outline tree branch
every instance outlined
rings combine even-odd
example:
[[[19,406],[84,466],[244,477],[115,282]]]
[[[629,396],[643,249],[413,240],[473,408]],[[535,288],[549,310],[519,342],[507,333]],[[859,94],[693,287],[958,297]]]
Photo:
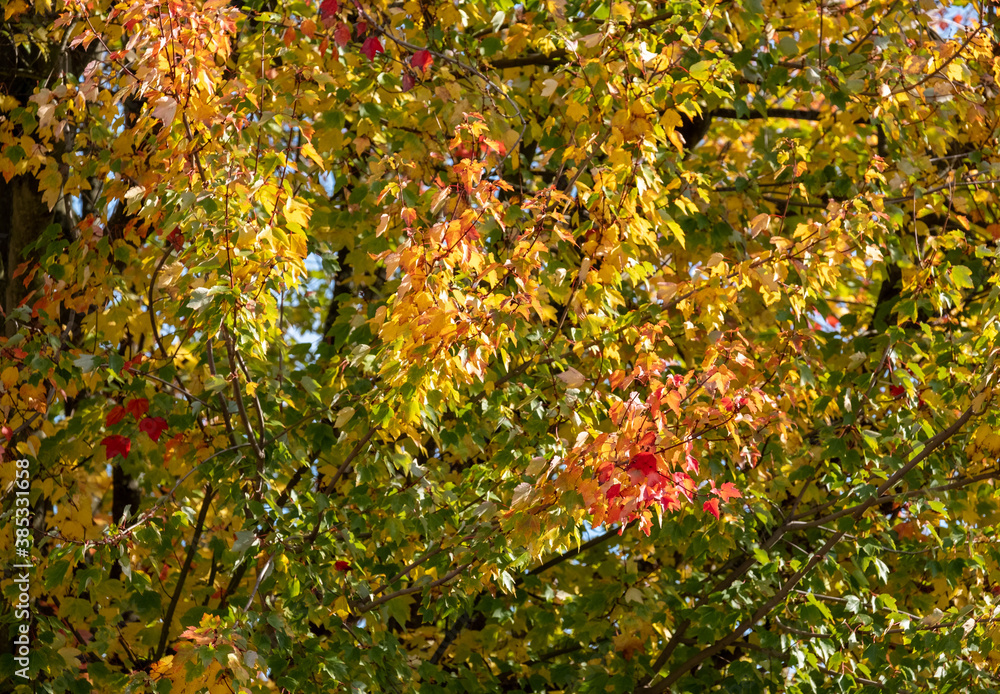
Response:
[[[204,499],[196,523],[193,535],[190,542],[184,564],[181,569],[175,589],[165,615],[159,642],[154,660],[159,660],[165,653],[169,636],[169,632],[173,617],[196,553],[208,511],[215,492],[210,483],[206,488]]]

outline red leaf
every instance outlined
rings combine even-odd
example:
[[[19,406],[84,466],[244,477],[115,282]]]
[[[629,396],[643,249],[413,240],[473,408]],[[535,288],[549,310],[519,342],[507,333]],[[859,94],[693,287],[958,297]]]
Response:
[[[432,64],[434,59],[432,54],[427,49],[416,51],[413,55],[410,62],[412,67],[423,72],[425,74]]]
[[[343,560],[339,560],[335,562],[334,568],[338,571],[342,572],[346,572],[351,570],[351,566],[349,562]]]
[[[179,229],[174,229],[165,239],[171,244],[174,250],[178,252],[182,250],[184,243],[184,237]]]
[[[714,493],[720,496],[723,502],[727,502],[733,498],[742,498],[742,495],[738,488],[731,482],[726,482],[718,488],[713,490]]]
[[[342,22],[340,22],[334,31],[334,39],[339,47],[343,48],[350,42],[352,30],[350,24]]]
[[[320,16],[325,25],[329,20],[332,19],[337,12],[339,7],[338,0],[323,0],[320,6]]]
[[[364,42],[361,48],[361,52],[370,60],[373,60],[378,53],[383,53],[384,49],[379,40],[375,37],[369,37]]]
[[[140,422],[139,429],[146,434],[154,441],[158,441],[161,436],[168,426],[166,420],[162,417],[147,417]]]
[[[721,406],[728,412],[735,412],[735,406],[734,402],[731,398],[727,397],[723,397],[720,401]]]
[[[364,21],[359,21],[355,26],[356,36],[360,38],[362,36],[367,32],[367,23]]]
[[[905,386],[899,385],[890,386],[889,391],[890,395],[897,398],[905,394],[906,391]]]
[[[127,437],[119,435],[113,435],[104,438],[100,443],[106,447],[106,456],[109,460],[120,455],[123,459],[128,457],[131,445],[131,440]]]
[[[644,452],[635,455],[630,462],[629,467],[630,470],[637,470],[648,476],[648,475],[657,471],[656,457],[652,453]]]
[[[146,413],[149,407],[149,401],[145,398],[135,398],[125,404],[125,410],[139,421]]]
[[[613,499],[621,496],[621,484],[614,484],[607,490],[606,495],[606,499],[609,501]]]
[[[13,438],[13,430],[9,426],[5,425],[0,428],[0,432],[8,442]]]
[[[829,315],[826,320],[829,325],[834,328],[838,327],[840,323],[839,319],[833,315]]]
[[[597,472],[600,483],[603,484],[609,480],[614,472],[615,466],[613,462],[608,461],[599,466]]]
[[[166,564],[164,564],[159,575],[160,581],[165,581],[169,574],[169,566]]]
[[[703,510],[707,511],[713,515],[718,520],[720,516],[719,509],[719,499],[712,499],[705,502],[703,506]]]
[[[144,354],[139,354],[133,357],[133,358],[126,361],[119,373],[123,376],[125,372],[129,372],[134,370],[134,367],[142,363],[144,359]]]
[[[125,416],[126,412],[125,408],[120,405],[116,405],[109,413],[106,418],[106,426],[112,426],[120,422]]]
[[[402,77],[402,90],[406,92],[410,91],[415,85],[415,79],[409,72],[405,72]]]
[[[697,460],[691,454],[685,454],[685,464],[684,469],[689,472],[694,472],[696,475],[699,471],[699,464]]]

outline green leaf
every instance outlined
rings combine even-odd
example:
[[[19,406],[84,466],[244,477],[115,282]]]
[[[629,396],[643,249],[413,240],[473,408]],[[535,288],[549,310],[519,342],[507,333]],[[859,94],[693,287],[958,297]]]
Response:
[[[950,268],[949,271],[953,284],[960,289],[975,289],[975,284],[973,280],[971,271],[968,267],[961,265],[955,265]]]

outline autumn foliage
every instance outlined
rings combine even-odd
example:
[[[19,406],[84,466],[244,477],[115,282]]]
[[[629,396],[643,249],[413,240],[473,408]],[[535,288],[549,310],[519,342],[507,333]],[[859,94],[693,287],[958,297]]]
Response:
[[[16,460],[30,470],[32,659],[25,679],[10,653],[0,656],[0,675],[26,691],[293,692],[587,692],[995,690],[1000,679],[999,414],[996,398],[1000,238],[1000,58],[994,5],[873,2],[609,2],[595,0],[340,2],[14,0],[0,37],[0,147],[0,549],[14,558]],[[13,570],[3,573],[0,633],[15,638]]]

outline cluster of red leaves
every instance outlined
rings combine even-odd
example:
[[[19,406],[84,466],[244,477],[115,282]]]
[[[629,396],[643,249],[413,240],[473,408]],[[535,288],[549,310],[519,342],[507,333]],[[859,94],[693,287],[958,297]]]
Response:
[[[623,467],[614,461],[606,461],[597,470],[598,479],[602,486],[607,504],[604,520],[608,523],[627,523],[641,518],[645,510],[657,507],[665,511],[678,511],[681,507],[681,499],[692,500],[695,495],[696,483],[688,472],[698,472],[698,461],[689,454],[685,456],[684,469],[672,469],[660,454],[648,451],[636,453]]]
[[[605,520],[609,523],[621,522],[625,523],[640,517],[642,510],[657,506],[666,511],[675,511],[681,509],[681,496],[689,502],[697,496],[695,481],[688,472],[698,473],[698,462],[689,453],[685,455],[684,469],[671,471],[658,454],[646,451],[638,453],[622,468],[609,461],[598,469],[598,478],[605,490],[605,500],[608,504]],[[726,482],[717,488],[712,481],[710,493],[717,497],[704,502],[701,509],[720,519],[720,501],[724,503],[736,498],[742,498],[742,494],[732,482]],[[628,475],[628,481],[624,489],[634,494],[630,499],[623,491],[624,480],[615,470],[622,470]]]
[[[720,500],[724,503],[734,498],[742,498],[742,494],[736,486],[730,482],[723,483],[720,487],[716,488],[713,481],[711,492],[719,497],[706,501],[703,505],[703,510],[709,512],[718,520],[720,516],[720,512],[719,508]]]
[[[763,396],[758,389],[741,384],[742,377],[723,363],[702,373],[676,374],[665,373],[666,365],[658,360],[652,359],[629,372],[617,371],[608,377],[612,388],[624,396],[610,405],[609,415],[615,430],[581,443],[571,454],[570,461],[591,459],[595,487],[586,486],[584,496],[597,524],[637,522],[648,535],[653,515],[677,510],[698,500],[701,509],[717,519],[721,517],[721,504],[743,496],[731,481],[717,486],[715,481],[702,479],[696,450],[705,430],[735,432],[736,425],[758,427],[766,421],[761,412]],[[744,445],[737,465],[754,465],[759,454],[751,442]],[[747,361],[734,359],[737,366]]]
[[[149,401],[145,398],[133,398],[124,405],[117,405],[107,414],[105,422],[106,426],[113,426],[121,422],[127,414],[132,415],[139,423],[137,428],[151,439],[157,442],[168,427],[166,419],[162,417],[148,417]],[[100,442],[105,447],[108,460],[118,456],[126,459],[130,451],[132,441],[130,437],[116,434],[107,436]]]

